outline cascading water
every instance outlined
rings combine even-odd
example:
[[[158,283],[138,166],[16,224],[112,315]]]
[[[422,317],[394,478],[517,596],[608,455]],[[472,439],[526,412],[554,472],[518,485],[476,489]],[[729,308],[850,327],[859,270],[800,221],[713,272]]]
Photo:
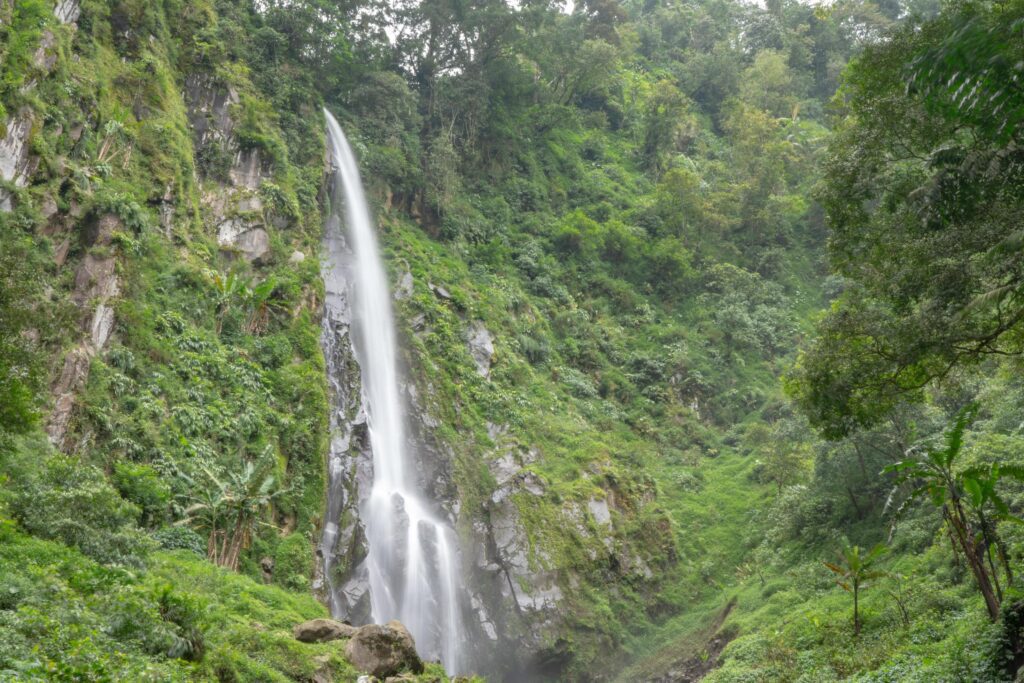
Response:
[[[360,509],[368,546],[365,567],[369,584],[372,619],[377,624],[398,618],[414,636],[420,654],[429,659],[440,659],[449,673],[464,673],[466,636],[462,616],[464,589],[461,581],[457,539],[452,528],[431,510],[425,497],[418,488],[407,441],[404,404],[400,394],[396,343],[390,292],[355,157],[336,119],[325,109],[328,137],[336,170],[332,186],[332,211],[326,227],[325,248],[328,259],[323,270],[328,294],[325,306],[325,351],[329,351],[328,322],[351,295],[355,353],[359,363],[373,468],[372,486]],[[332,614],[343,618],[341,587],[333,584],[334,551],[345,491],[340,479],[347,475],[344,460],[348,456],[349,440],[334,438],[330,450],[327,516],[321,546]],[[346,263],[340,209],[342,205],[351,245],[351,263]],[[327,352],[330,381],[337,392],[340,368],[333,367]],[[349,283],[338,273],[342,268],[353,274]]]

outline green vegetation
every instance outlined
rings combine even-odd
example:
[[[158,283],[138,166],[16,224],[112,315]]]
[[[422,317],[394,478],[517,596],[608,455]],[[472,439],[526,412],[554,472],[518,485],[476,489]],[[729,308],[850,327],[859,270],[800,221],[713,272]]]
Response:
[[[882,572],[871,568],[885,550],[885,546],[879,544],[862,556],[860,546],[854,546],[843,548],[840,557],[839,564],[825,562],[825,566],[838,576],[837,584],[853,596],[853,631],[855,636],[859,636],[861,631],[861,623],[859,609],[859,601],[860,591],[868,586],[867,582],[885,576]]]
[[[1021,3],[844,0],[822,7],[772,0],[763,8],[730,0],[577,2],[568,13],[547,2],[366,2],[207,0],[83,0],[77,26],[60,25],[46,0],[0,1],[0,134],[28,128],[24,181],[0,184],[0,295],[0,678],[92,680],[349,680],[354,674],[335,648],[292,641],[293,623],[326,613],[311,597],[323,503],[328,398],[320,343],[321,104],[339,114],[362,164],[394,282],[413,280],[396,307],[411,380],[434,441],[446,447],[465,541],[490,522],[502,456],[522,465],[507,488],[533,576],[556,582],[564,596],[555,616],[514,622],[547,649],[538,655],[556,680],[658,680],[681,668],[714,681],[1012,681],[1024,652],[1021,576],[1024,451],[1021,369]],[[479,374],[466,340],[478,324],[494,337],[489,376]],[[230,235],[259,230],[266,242],[258,255]],[[102,332],[101,305],[113,312],[109,339]]]
[[[206,2],[82,1],[76,26],[59,24],[49,0],[0,4],[1,64],[0,133],[26,145],[14,178],[0,184],[0,200],[10,199],[10,211],[0,211],[0,541],[4,602],[0,619],[0,678],[7,680],[298,680],[355,678],[338,647],[300,644],[290,634],[295,623],[327,613],[310,595],[314,541],[323,507],[326,391],[319,341],[321,284],[317,256],[322,220],[316,197],[323,177],[320,121],[295,113],[318,102],[314,88],[282,75],[300,67],[287,50],[276,55],[273,70],[225,47],[254,47],[231,37],[253,18],[241,8]],[[267,250],[254,258],[217,242],[226,219],[267,232]],[[259,179],[232,180],[237,153],[256,150]],[[207,139],[195,128],[197,110],[217,132]],[[209,108],[225,93],[230,101],[222,114]],[[229,575],[201,557],[239,571]]]
[[[8,521],[0,551],[3,581],[3,659],[5,680],[71,680],[88,681],[121,680],[160,681],[197,680],[309,680],[318,669],[343,681],[356,675],[335,647],[297,643],[290,632],[295,623],[324,614],[324,608],[311,598],[269,587],[219,569],[187,551],[153,553],[145,573],[100,564],[60,544],[27,537],[11,529]]]

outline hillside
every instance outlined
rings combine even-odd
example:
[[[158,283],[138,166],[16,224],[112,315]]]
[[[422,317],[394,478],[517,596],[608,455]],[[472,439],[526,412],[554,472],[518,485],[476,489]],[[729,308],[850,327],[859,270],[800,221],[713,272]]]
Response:
[[[326,614],[332,585],[345,587],[335,617],[372,621],[365,508],[377,445],[356,336],[359,311],[325,319],[325,225],[337,215],[323,109],[335,113],[358,158],[390,281],[415,473],[438,518],[451,523],[461,551],[467,664],[461,671],[500,681],[1013,681],[1022,659],[1019,589],[1023,463],[1020,371],[1020,63],[1021,6],[854,1],[815,7],[785,0],[760,7],[732,0],[537,2],[326,2],[319,0],[0,0],[0,680],[353,681],[359,674],[340,646],[296,642],[294,625]],[[340,509],[328,511],[328,454],[339,452],[347,469]],[[437,662],[416,680],[448,680]],[[857,617],[849,592],[859,561]]]

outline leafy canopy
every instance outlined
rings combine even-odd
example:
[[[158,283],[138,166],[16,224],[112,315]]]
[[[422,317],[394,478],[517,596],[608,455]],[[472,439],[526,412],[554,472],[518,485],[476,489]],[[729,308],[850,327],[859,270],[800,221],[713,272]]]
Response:
[[[816,426],[831,438],[847,434],[857,427],[874,424],[903,399],[920,400],[923,389],[956,369],[988,356],[1024,353],[1024,251],[1024,209],[1020,191],[1024,178],[1024,91],[1021,87],[1024,11],[1022,3],[993,6],[978,3],[951,10],[930,21],[901,27],[888,42],[869,48],[851,67],[837,101],[842,118],[830,147],[821,199],[834,230],[829,244],[832,263],[848,285],[819,324],[817,338],[801,356],[789,379],[789,390]]]

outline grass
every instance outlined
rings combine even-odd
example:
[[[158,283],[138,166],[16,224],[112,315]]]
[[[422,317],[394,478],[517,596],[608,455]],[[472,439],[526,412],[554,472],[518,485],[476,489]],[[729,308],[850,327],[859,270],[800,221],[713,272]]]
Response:
[[[325,608],[307,593],[290,592],[217,567],[187,551],[156,552],[144,572],[101,565],[62,544],[33,538],[15,530],[8,521],[0,531],[0,680],[155,681],[309,681],[317,674],[338,681],[353,681],[359,674],[344,658],[342,641],[319,644],[300,643],[292,637],[292,627],[305,620],[328,616]],[[438,664],[428,664],[426,672],[413,680],[447,681]],[[192,649],[178,655],[183,640],[192,640]]]

